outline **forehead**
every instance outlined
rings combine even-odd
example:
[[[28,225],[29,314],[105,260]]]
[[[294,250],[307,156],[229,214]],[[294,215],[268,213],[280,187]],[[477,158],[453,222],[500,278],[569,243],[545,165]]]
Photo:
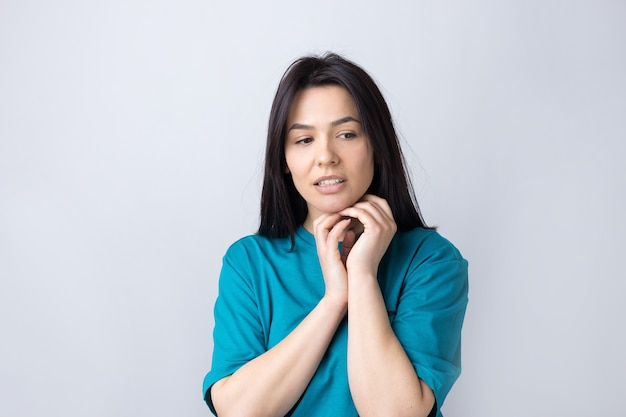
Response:
[[[310,123],[316,122],[321,123],[333,121],[343,117],[350,116],[354,118],[358,118],[358,111],[355,103],[353,99],[346,89],[340,86],[332,85],[327,86],[311,87],[301,90],[295,95],[289,111],[288,120],[288,124],[293,122]]]

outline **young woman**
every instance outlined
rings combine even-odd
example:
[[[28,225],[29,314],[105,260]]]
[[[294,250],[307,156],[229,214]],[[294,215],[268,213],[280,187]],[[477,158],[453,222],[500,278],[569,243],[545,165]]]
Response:
[[[258,233],[235,242],[224,256],[215,311],[213,366],[204,381],[205,401],[218,417],[271,416],[441,416],[440,407],[460,372],[461,330],[467,303],[467,263],[455,247],[423,222],[409,182],[388,107],[371,77],[358,66],[336,54],[300,58],[289,67],[279,84],[270,115],[261,206],[261,221]]]

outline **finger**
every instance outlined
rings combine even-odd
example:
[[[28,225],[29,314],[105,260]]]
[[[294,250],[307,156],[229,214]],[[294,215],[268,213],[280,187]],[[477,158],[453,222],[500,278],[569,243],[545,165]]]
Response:
[[[373,203],[389,217],[393,219],[393,213],[389,204],[387,200],[378,196],[371,194],[365,194],[360,201],[368,201]]]
[[[341,259],[345,266],[349,254],[356,241],[356,232],[352,229],[348,229],[345,234],[342,244]]]
[[[350,224],[351,218],[339,215],[341,214],[333,213],[325,216],[316,221],[315,226],[315,231],[318,244],[325,248],[329,247],[334,250],[337,250],[339,240],[346,229]]]
[[[387,202],[387,201],[379,197],[371,195],[367,195],[367,199],[357,202],[354,207],[363,209],[371,214],[376,220],[380,222],[391,223],[395,223],[395,222],[391,208]]]
[[[343,216],[342,215],[340,220],[333,225],[328,236],[329,240],[332,239],[333,243],[336,244],[341,240],[341,238],[345,232],[350,226],[352,218]]]
[[[345,209],[340,212],[342,215],[351,217],[355,220],[354,223],[359,223],[365,228],[368,223],[371,225],[374,223],[374,219],[370,213],[365,209],[361,207],[352,206]]]
[[[319,217],[314,221],[313,226],[313,233],[317,243],[318,241],[318,247],[321,243],[326,241],[328,236],[329,230],[325,225],[325,221],[326,221],[329,215],[324,215]]]
[[[370,201],[361,201],[351,207],[347,208],[340,213],[357,218],[363,225],[363,230],[365,234],[368,230],[376,234],[387,231],[395,231],[397,227],[393,218],[387,215],[384,210],[379,207],[374,203]]]
[[[334,213],[323,216],[315,226],[328,237],[332,234],[335,235],[343,233],[344,226],[343,222],[351,219],[338,213]],[[338,227],[342,230],[338,233]]]
[[[340,212],[341,214],[350,216],[357,219],[365,228],[368,226],[372,226],[376,223],[384,222],[386,221],[384,213],[378,208],[370,202],[358,202],[354,206],[347,208]]]

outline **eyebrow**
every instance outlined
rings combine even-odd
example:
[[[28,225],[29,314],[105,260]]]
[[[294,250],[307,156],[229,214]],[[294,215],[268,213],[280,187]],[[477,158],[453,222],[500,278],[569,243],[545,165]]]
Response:
[[[357,119],[351,116],[346,116],[335,121],[331,122],[331,126],[334,127],[338,126],[345,123],[352,122],[356,122],[360,124],[361,122]],[[313,126],[299,123],[295,123],[289,127],[288,131],[295,130],[295,129],[300,130],[313,130]]]

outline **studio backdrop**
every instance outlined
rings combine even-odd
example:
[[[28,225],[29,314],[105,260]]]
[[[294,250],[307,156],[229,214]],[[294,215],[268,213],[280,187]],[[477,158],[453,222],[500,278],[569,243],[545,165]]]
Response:
[[[360,64],[377,80],[392,110],[424,218],[459,248],[470,264],[470,301],[463,334],[463,372],[442,410],[447,417],[488,417],[620,415],[624,409],[626,335],[624,331],[626,280],[626,195],[626,3],[619,1],[361,1],[109,1],[105,2],[1,0],[0,11],[0,415],[14,417],[209,416],[200,387],[210,366],[214,304],[222,255],[230,244],[258,227],[263,151],[270,105],[281,74],[292,61],[303,54],[335,51]]]

